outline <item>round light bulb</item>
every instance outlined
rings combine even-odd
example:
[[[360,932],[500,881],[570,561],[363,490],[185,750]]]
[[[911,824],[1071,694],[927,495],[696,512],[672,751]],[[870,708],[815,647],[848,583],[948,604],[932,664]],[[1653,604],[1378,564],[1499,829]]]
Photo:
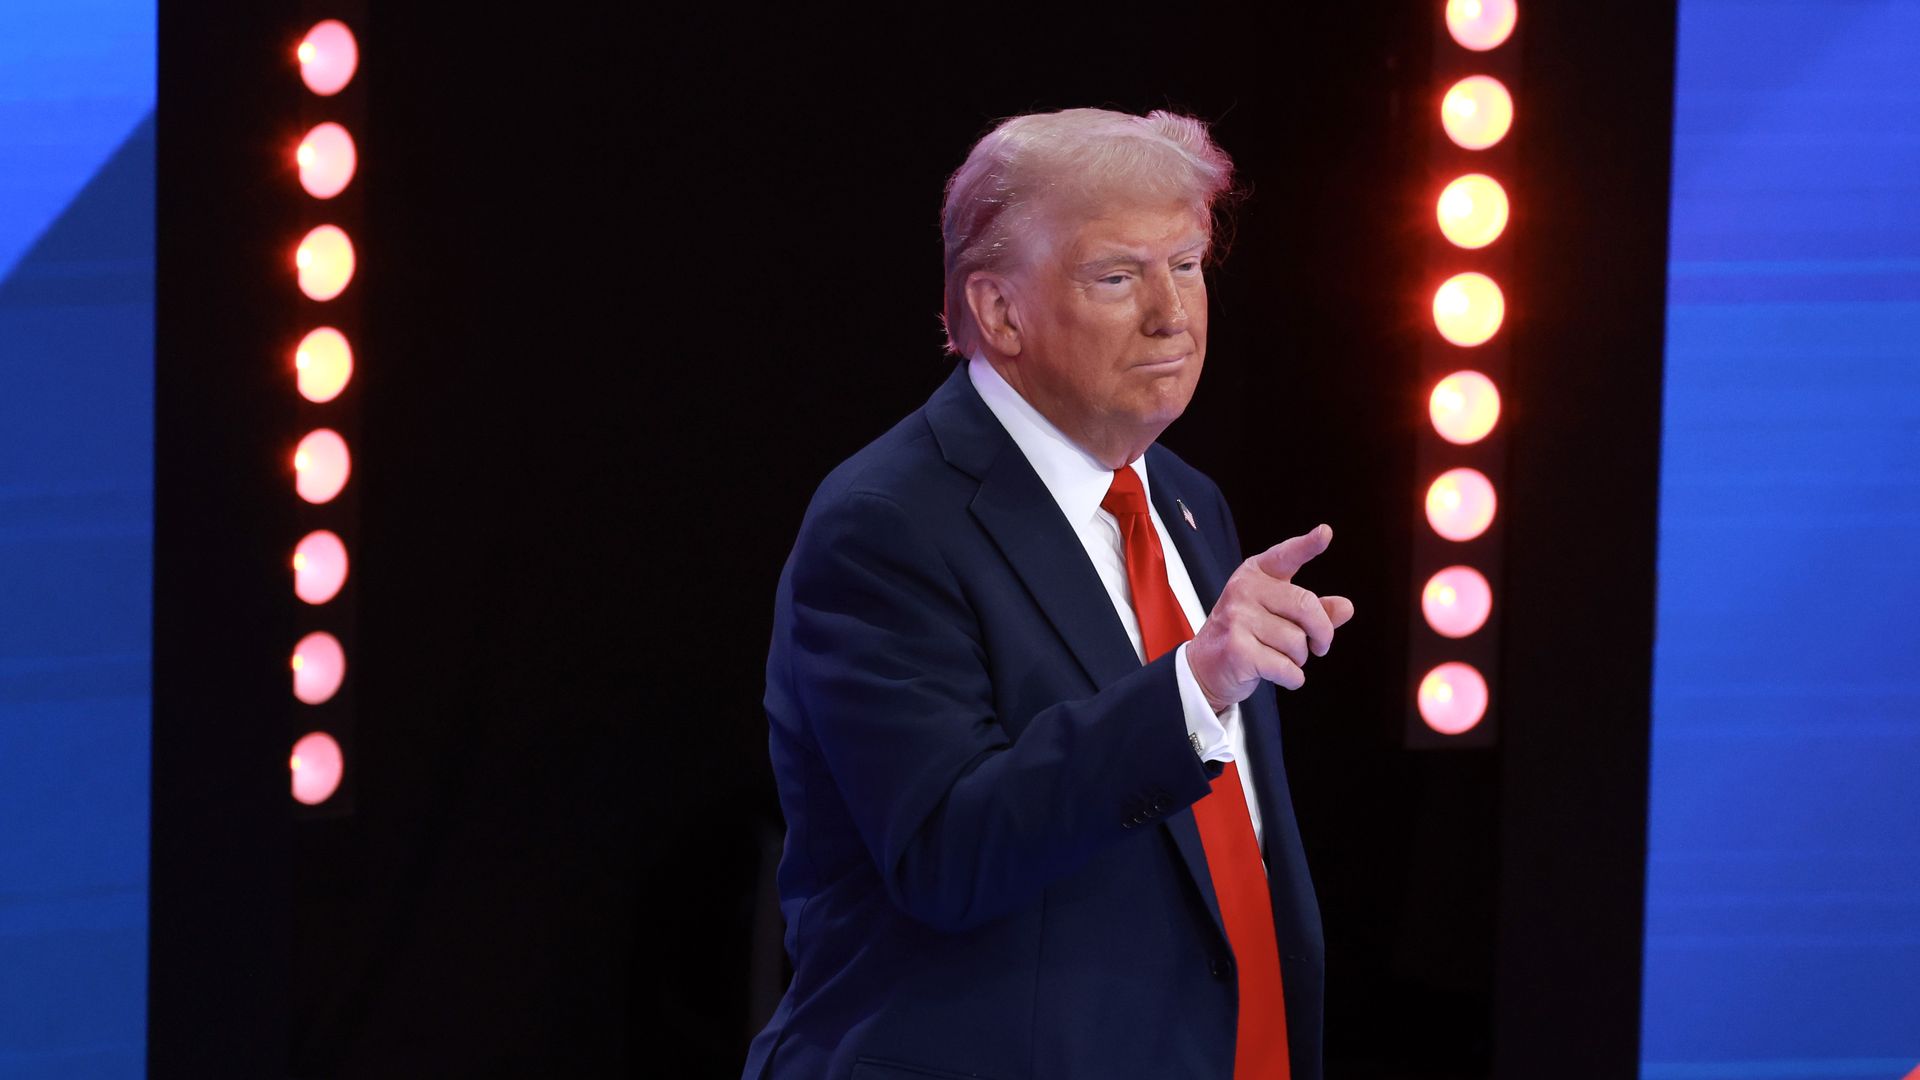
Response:
[[[1514,0],[1449,0],[1445,12],[1445,18],[1450,35],[1461,46],[1474,51],[1486,51],[1502,45],[1510,36],[1517,20],[1517,6]]]
[[[346,129],[338,123],[326,122],[314,126],[303,138],[296,152],[300,183],[307,193],[317,198],[327,199],[339,194],[349,184],[355,173],[357,158],[354,141]]]
[[[304,537],[297,545],[293,559],[296,595],[305,603],[319,605],[332,600],[342,588],[348,573],[348,557],[344,543],[338,535],[328,530],[317,530]]]
[[[1434,731],[1449,735],[1461,734],[1473,728],[1484,718],[1488,703],[1488,689],[1484,677],[1471,665],[1459,662],[1449,662],[1437,666],[1422,679],[1417,692],[1418,709],[1425,723]]]
[[[1500,414],[1500,396],[1492,380],[1479,371],[1463,370],[1445,376],[1434,386],[1429,403],[1430,419],[1437,433],[1455,445],[1467,445],[1485,438],[1494,428]]]
[[[1448,184],[1439,198],[1436,207],[1436,217],[1443,235],[1456,246],[1469,249],[1482,248],[1496,240],[1504,232],[1510,212],[1508,199],[1503,187],[1490,176],[1476,173],[1459,177]]]
[[[299,391],[304,398],[315,403],[324,403],[332,400],[340,394],[353,376],[353,357],[351,348],[344,334],[332,327],[320,327],[309,332],[296,347],[294,363]]]
[[[316,227],[303,238],[296,250],[295,258],[300,290],[315,301],[330,301],[344,291],[353,277],[355,266],[355,253],[350,239],[343,229],[330,224]]]
[[[1496,500],[1492,484],[1484,474],[1472,468],[1456,468],[1447,471],[1433,481],[1426,496],[1426,515],[1431,527],[1444,538],[1458,542],[1474,539],[1485,532],[1495,516]]]
[[[1445,339],[1454,344],[1465,347],[1477,346],[1489,340],[1501,327],[1505,314],[1504,297],[1498,285],[1486,275],[1476,272],[1465,272],[1452,276],[1436,290],[1433,302],[1433,316],[1436,328]]]
[[[303,500],[315,504],[326,503],[338,495],[348,481],[351,471],[351,458],[345,440],[334,430],[322,428],[311,432],[301,440],[294,457],[296,491]]]
[[[338,20],[328,19],[315,24],[306,34],[296,50],[302,80],[311,91],[323,97],[338,93],[349,83],[357,70],[358,52],[354,36],[345,24]]]
[[[324,732],[313,732],[304,736],[295,743],[289,759],[293,797],[305,805],[317,805],[335,794],[343,774],[343,756],[337,741]]]
[[[294,694],[303,703],[317,705],[330,700],[338,691],[344,678],[346,662],[344,652],[337,638],[323,630],[304,636],[296,646],[293,654]]]
[[[1509,132],[1514,115],[1512,98],[1503,84],[1491,76],[1475,75],[1462,79],[1449,88],[1442,100],[1441,117],[1443,128],[1453,142],[1468,150],[1486,149],[1498,143]]]
[[[1484,575],[1470,566],[1456,565],[1442,569],[1431,576],[1422,592],[1422,611],[1430,627],[1443,636],[1456,639],[1466,637],[1478,631],[1486,622],[1490,614],[1492,598],[1490,585]]]

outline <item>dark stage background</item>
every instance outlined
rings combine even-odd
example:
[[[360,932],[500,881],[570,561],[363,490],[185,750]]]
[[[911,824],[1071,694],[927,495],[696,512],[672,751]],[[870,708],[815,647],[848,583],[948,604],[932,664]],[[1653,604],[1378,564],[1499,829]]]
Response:
[[[236,792],[226,809],[271,823],[216,849],[156,841],[154,993],[212,994],[155,1010],[154,1067],[224,1068],[166,1023],[216,1022],[224,1000],[259,1011],[228,1051],[292,1055],[293,1075],[731,1075],[781,973],[754,949],[760,875],[780,833],[759,703],[774,584],[811,488],[833,465],[920,403],[948,371],[938,324],[940,185],[994,118],[1080,104],[1188,110],[1212,121],[1247,189],[1226,261],[1213,275],[1212,342],[1197,402],[1164,440],[1222,484],[1252,549],[1331,521],[1338,537],[1303,583],[1353,597],[1359,616],[1286,707],[1289,768],[1327,926],[1330,1074],[1338,1077],[1631,1076],[1636,1058],[1654,498],[1673,28],[1671,4],[1534,6],[1525,11],[1509,326],[1513,337],[1502,745],[1472,752],[1404,750],[1413,440],[1426,420],[1414,357],[1427,323],[1433,11],[1426,5],[1187,5],[1150,12],[1080,9],[1069,15],[956,9],[935,25],[820,8],[662,15],[519,6],[449,15],[426,5],[378,5],[360,35],[369,112],[356,185],[363,185],[360,499],[351,815],[296,823],[291,856],[273,853],[287,796]],[[264,567],[279,558],[288,416],[181,391],[179,378],[249,385],[290,329],[273,274],[304,221],[274,154],[294,132],[290,47],[305,24],[272,11],[221,17],[162,4],[160,271],[160,293],[161,465],[158,626],[197,627],[209,647],[277,637],[278,595],[209,612],[194,590],[274,587],[182,536],[188,512],[165,478],[258,452],[192,504],[195,527]],[[285,685],[232,686],[163,647],[156,655],[156,732],[212,702],[225,715],[284,715]],[[207,769],[285,767],[278,729],[199,760],[156,751],[156,836]],[[215,929],[189,899],[219,890],[238,933],[168,953],[168,925]]]

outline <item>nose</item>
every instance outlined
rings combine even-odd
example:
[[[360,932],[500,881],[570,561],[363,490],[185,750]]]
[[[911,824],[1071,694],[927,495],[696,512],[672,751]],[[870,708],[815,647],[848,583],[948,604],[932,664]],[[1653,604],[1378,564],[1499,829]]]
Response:
[[[1187,332],[1190,319],[1185,300],[1171,270],[1163,267],[1157,274],[1149,275],[1150,298],[1146,308],[1143,330],[1148,336],[1171,337]]]

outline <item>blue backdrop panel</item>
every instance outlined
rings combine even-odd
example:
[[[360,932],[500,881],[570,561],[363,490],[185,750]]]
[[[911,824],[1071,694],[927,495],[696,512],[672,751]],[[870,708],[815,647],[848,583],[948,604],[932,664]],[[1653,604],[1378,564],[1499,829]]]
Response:
[[[1920,506],[1920,1],[1681,0],[1677,78],[1643,1030],[1643,1078],[1899,1078],[1920,1064]]]
[[[155,13],[153,0],[8,0],[0,5],[0,1077],[134,1077],[143,1075],[147,907],[152,440],[153,136]]]

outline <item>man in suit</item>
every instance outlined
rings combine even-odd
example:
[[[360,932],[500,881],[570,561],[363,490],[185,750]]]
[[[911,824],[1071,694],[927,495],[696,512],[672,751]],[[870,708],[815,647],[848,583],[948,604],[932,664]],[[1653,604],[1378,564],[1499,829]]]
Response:
[[[1215,200],[1229,187],[1231,165],[1197,120],[1075,109],[1009,119],[979,142],[949,184],[944,216],[949,344],[963,360],[925,405],[832,472],[813,497],[778,588],[766,694],[771,754],[789,834],[778,877],[794,981],[746,1060],[745,1078],[1100,1078],[1319,1079],[1323,956],[1319,916],[1287,790],[1274,685],[1298,688],[1310,656],[1324,655],[1353,606],[1294,585],[1292,576],[1331,540],[1326,525],[1242,561],[1234,523],[1217,486],[1154,441],[1190,401],[1206,354],[1206,262]]]

